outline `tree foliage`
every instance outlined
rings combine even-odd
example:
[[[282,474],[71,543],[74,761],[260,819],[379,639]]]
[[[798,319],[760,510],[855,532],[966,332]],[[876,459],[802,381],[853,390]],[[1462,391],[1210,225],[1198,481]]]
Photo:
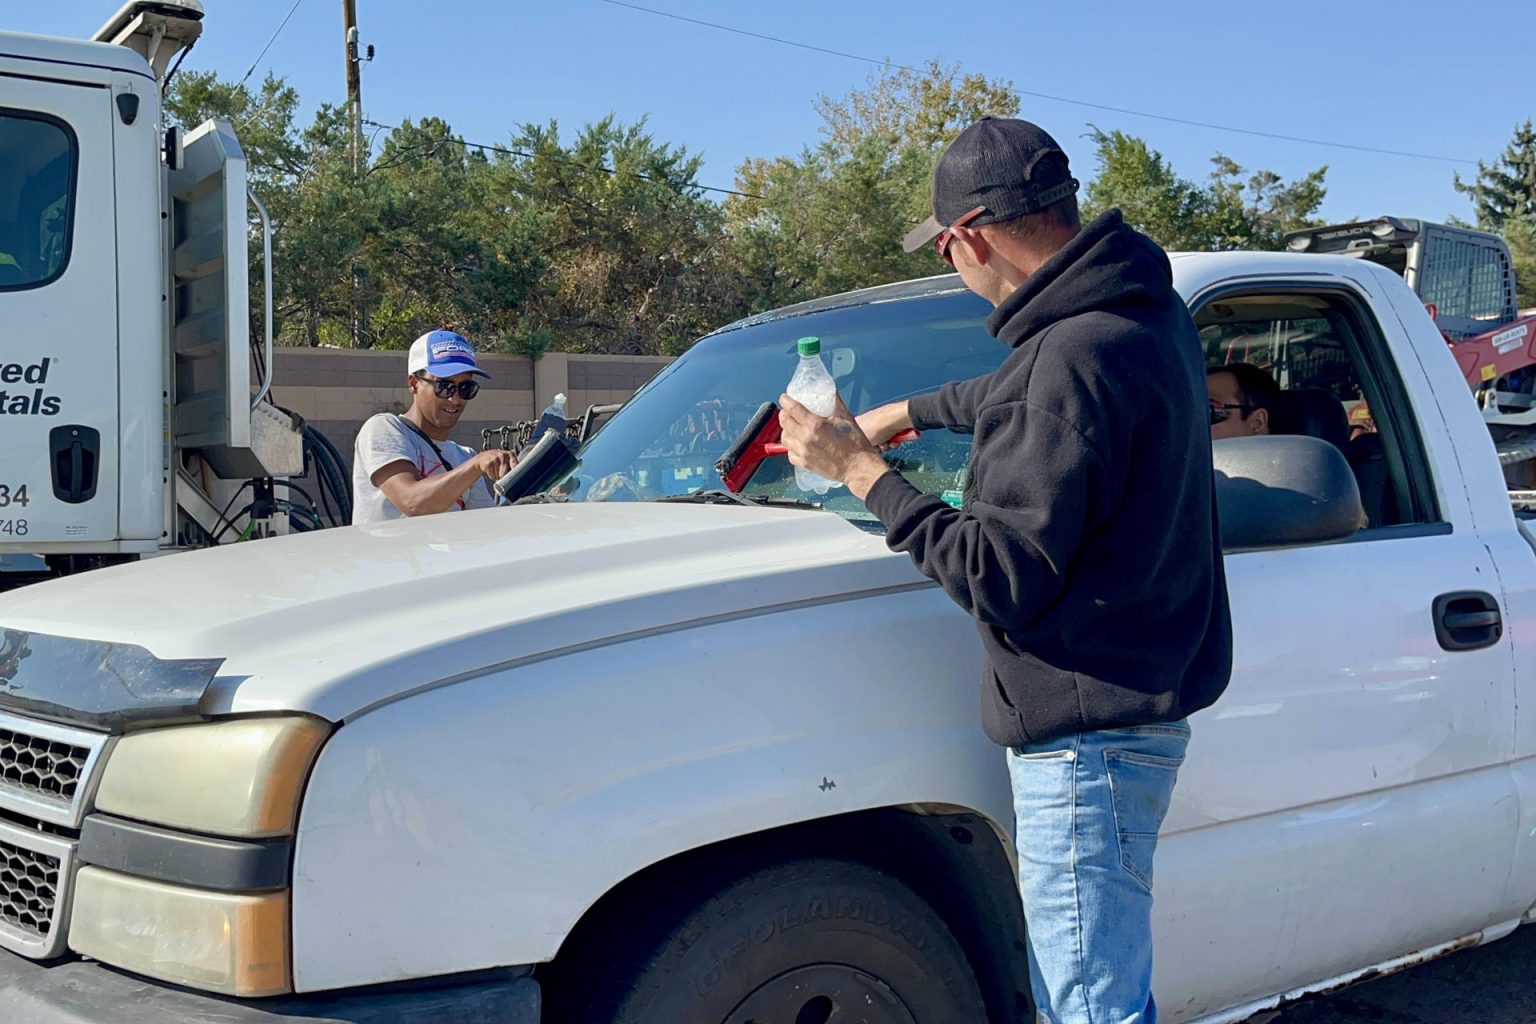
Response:
[[[1091,217],[1116,206],[1123,211],[1128,222],[1170,250],[1202,251],[1244,249],[1279,250],[1284,233],[1319,223],[1312,218],[1326,196],[1326,165],[1290,183],[1271,171],[1250,172],[1221,153],[1212,158],[1212,170],[1204,184],[1180,177],[1163,155],[1141,139],[1119,131],[1105,132],[1092,130],[1098,172],[1084,194],[1084,214]]]
[[[1472,198],[1478,228],[1502,233],[1511,250],[1514,260],[1519,302],[1522,307],[1536,306],[1536,128],[1529,118],[1524,124],[1516,127],[1511,141],[1499,158],[1490,165],[1479,161],[1477,178],[1469,184],[1458,173],[1455,178],[1456,189]]]
[[[611,116],[567,135],[555,123],[519,125],[500,147],[468,145],[444,119],[429,117],[372,132],[356,147],[347,111],[325,103],[301,126],[299,96],[282,79],[270,76],[254,87],[195,72],[177,76],[167,97],[167,119],[189,128],[214,115],[231,120],[248,157],[251,183],[274,219],[274,300],[279,338],[286,344],[400,347],[425,330],[445,325],[463,331],[483,348],[537,356],[548,350],[675,355],[707,331],[742,314],[824,294],[944,271],[931,252],[903,253],[899,239],[931,211],[932,170],[942,150],[963,127],[986,115],[1017,116],[1021,100],[1011,84],[931,61],[918,68],[886,67],[844,97],[820,96],[821,139],[797,155],[748,159],[736,172],[736,194],[719,203],[699,186],[700,158],[653,136],[643,121],[626,125]],[[1163,245],[1184,248],[1274,247],[1283,232],[1307,223],[1324,196],[1324,168],[1289,183],[1269,171],[1249,172],[1221,155],[1204,184],[1185,180],[1146,142],[1120,132],[1093,133],[1099,174],[1085,196],[1090,212],[1116,204]]]
[[[753,197],[732,197],[726,204],[726,222],[746,292],[742,298],[752,309],[764,309],[818,295],[941,271],[930,253],[904,254],[899,241],[912,224],[930,215],[932,169],[944,147],[962,128],[983,116],[1015,116],[1020,102],[1010,83],[969,75],[932,60],[921,69],[887,68],[871,76],[867,87],[837,99],[822,95],[817,102],[824,139],[795,158],[751,159],[738,168],[735,187]]]

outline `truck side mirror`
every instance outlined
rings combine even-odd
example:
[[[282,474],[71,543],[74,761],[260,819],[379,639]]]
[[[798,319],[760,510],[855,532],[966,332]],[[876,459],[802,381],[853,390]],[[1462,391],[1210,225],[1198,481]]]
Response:
[[[1223,550],[1231,551],[1313,544],[1345,539],[1355,534],[1361,527],[1361,506],[1357,481],[1344,455],[1333,445],[1309,436],[1256,436],[1216,441],[1213,445],[1216,492]]]

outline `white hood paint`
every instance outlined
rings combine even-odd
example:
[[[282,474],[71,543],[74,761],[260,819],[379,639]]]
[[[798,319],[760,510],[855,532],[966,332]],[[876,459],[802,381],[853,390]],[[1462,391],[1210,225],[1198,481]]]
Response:
[[[463,512],[273,539],[169,556],[18,589],[0,598],[0,627],[139,645],[161,658],[225,658],[205,708],[210,713],[297,710],[337,721],[402,693],[485,668],[688,622],[923,582],[907,557],[891,554],[882,542],[831,513],[727,506],[571,503]]]

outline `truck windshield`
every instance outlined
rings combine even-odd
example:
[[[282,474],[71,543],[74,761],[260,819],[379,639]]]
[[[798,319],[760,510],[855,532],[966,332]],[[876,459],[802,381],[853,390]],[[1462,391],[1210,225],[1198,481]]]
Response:
[[[654,378],[582,448],[578,467],[552,490],[572,501],[643,501],[725,487],[713,465],[763,402],[778,400],[796,366],[796,340],[807,335],[822,338],[822,354],[845,402],[856,413],[955,381],[982,375],[997,367],[1008,353],[982,326],[991,306],[971,294],[952,292],[860,305],[759,323],[706,338]],[[888,460],[924,491],[958,504],[964,485],[971,437],[940,430],[930,432],[888,454]],[[787,459],[768,460],[744,491],[746,497],[807,498],[870,529],[879,526],[846,488],[835,488],[823,497],[799,491]]]

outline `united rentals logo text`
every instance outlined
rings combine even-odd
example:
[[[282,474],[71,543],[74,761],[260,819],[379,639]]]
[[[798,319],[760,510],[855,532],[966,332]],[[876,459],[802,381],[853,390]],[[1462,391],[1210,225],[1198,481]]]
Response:
[[[48,395],[45,390],[52,358],[43,358],[40,362],[29,365],[18,363],[0,363],[0,415],[11,415],[56,416],[61,410],[61,400],[56,396]],[[13,388],[12,385],[32,385],[31,390]]]

